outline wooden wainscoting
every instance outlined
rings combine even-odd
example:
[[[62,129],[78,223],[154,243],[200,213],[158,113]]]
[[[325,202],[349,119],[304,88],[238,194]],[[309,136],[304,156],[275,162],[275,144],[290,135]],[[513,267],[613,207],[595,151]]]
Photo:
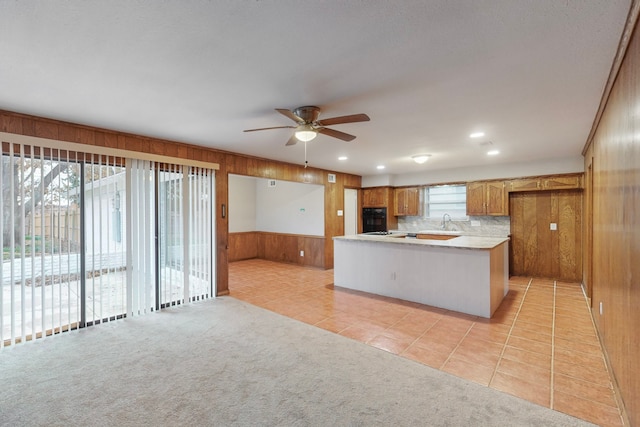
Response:
[[[511,233],[511,253],[510,274],[517,275],[550,278],[563,281],[581,282],[582,278],[582,190],[562,190],[560,191],[549,191],[510,193]],[[557,223],[557,230],[550,230],[550,223]]]
[[[259,252],[258,248],[259,244],[259,232],[253,231],[249,232],[245,232],[229,233],[228,254],[229,262],[231,262],[249,259],[258,258]]]
[[[312,236],[254,231],[248,232],[229,233],[229,262],[255,258],[300,265],[324,268],[325,238],[321,236]],[[304,256],[300,256],[300,251],[304,251]]]

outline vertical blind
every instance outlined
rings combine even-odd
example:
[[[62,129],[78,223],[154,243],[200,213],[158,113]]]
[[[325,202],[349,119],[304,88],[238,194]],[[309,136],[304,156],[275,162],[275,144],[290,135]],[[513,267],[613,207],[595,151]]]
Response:
[[[0,181],[0,203],[3,217],[0,236],[3,252],[0,274],[2,285],[0,296],[0,347],[86,326],[130,316],[145,314],[167,306],[208,298],[214,296],[213,211],[214,169],[97,154],[88,154],[54,148],[3,142]]]

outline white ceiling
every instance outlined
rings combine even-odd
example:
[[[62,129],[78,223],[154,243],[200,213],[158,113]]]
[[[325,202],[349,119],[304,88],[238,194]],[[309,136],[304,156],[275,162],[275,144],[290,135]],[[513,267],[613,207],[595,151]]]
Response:
[[[18,1],[0,0],[0,109],[8,110],[173,140],[299,164],[304,163],[304,144],[285,147],[292,129],[244,133],[244,129],[294,124],[273,109],[315,105],[322,108],[321,118],[366,112],[372,121],[332,127],[357,136],[350,144],[321,134],[307,146],[310,166],[367,176],[377,174],[376,165],[385,164],[384,174],[394,174],[578,156],[586,142],[630,7],[630,0],[420,0],[400,1],[378,0],[220,0],[144,1],[118,0]],[[409,157],[420,152],[433,155],[425,165],[414,164]],[[475,130],[484,130],[486,137],[474,141],[467,136]],[[501,154],[488,158],[486,141]],[[339,154],[350,158],[339,162]]]

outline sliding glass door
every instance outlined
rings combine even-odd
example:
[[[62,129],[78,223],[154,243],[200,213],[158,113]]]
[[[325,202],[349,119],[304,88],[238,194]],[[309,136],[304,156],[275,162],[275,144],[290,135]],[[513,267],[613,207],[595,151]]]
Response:
[[[130,316],[148,313],[164,307],[212,297],[215,293],[214,285],[213,222],[214,170],[208,169],[15,144],[3,143],[0,179],[2,216],[0,240],[3,250],[3,259],[0,268],[2,283],[0,295],[0,347],[65,331]]]
[[[79,203],[81,164],[76,158],[65,151],[3,143],[3,151],[0,178],[2,215],[0,242],[3,249],[3,259],[0,265],[0,276],[2,280],[2,291],[0,295],[0,346],[39,337],[46,333],[57,333],[77,326],[81,316],[80,235],[81,212]]]
[[[214,294],[213,279],[214,258],[212,248],[213,231],[212,224],[213,176],[212,171],[200,168],[188,168],[171,164],[159,172],[158,202],[159,226],[159,270],[158,268],[161,307],[209,298]]]
[[[84,243],[83,274],[85,278],[81,300],[85,302],[82,313],[82,325],[90,325],[123,317],[126,311],[126,224],[124,220],[127,207],[124,197],[126,171],[122,164],[123,159],[93,155],[83,165],[84,170],[81,201],[84,221],[83,226]]]

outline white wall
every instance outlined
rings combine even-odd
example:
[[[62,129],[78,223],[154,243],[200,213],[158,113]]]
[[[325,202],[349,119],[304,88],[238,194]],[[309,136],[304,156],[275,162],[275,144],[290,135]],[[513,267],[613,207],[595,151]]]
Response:
[[[228,205],[228,216],[229,232],[244,232],[256,230],[256,178],[237,175],[229,175],[228,186],[229,184]]]
[[[308,184],[235,175],[229,175],[229,204],[228,208],[229,232],[259,231],[324,236],[324,187],[320,185]],[[275,187],[268,186],[268,181],[275,181]]]
[[[268,179],[256,179],[256,205],[257,209],[256,216],[256,230],[261,231],[308,235],[324,236],[324,187],[321,185],[307,184],[276,180],[276,187],[267,186]]]
[[[371,175],[362,177],[362,187],[389,186],[424,185],[440,183],[473,181],[555,174],[584,172],[584,160],[582,156],[575,157],[522,163],[500,164],[489,166],[484,166],[437,170],[428,170],[428,164],[424,164],[427,170],[420,173],[393,175]]]

